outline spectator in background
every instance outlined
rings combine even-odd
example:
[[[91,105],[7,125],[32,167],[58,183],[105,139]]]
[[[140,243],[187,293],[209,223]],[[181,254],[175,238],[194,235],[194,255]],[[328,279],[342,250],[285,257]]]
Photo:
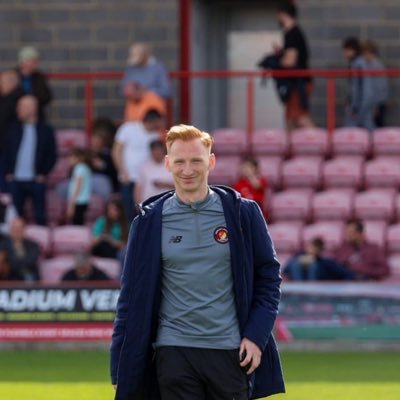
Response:
[[[385,254],[382,248],[377,245],[367,241],[364,234],[364,227],[362,222],[358,220],[352,220],[347,223],[345,234],[345,241],[332,253],[336,261],[349,270],[353,275],[355,280],[377,280],[385,278],[389,275],[389,269]]]
[[[148,45],[144,43],[133,43],[130,47],[124,76],[122,82],[122,87],[125,88],[127,82],[134,82],[138,83],[149,91],[153,92],[162,98],[166,99],[171,96],[171,84],[166,70],[164,66],[152,56]]]
[[[73,267],[64,274],[61,280],[64,281],[106,281],[110,280],[110,277],[97,267],[93,265],[89,254],[85,253],[78,253],[75,258],[75,263]]]
[[[98,134],[104,137],[106,147],[111,148],[112,146],[117,129],[116,125],[112,119],[105,117],[98,117],[94,119],[92,129],[93,135]]]
[[[349,94],[347,100],[344,125],[351,127],[361,127],[371,131],[375,128],[374,119],[375,109],[376,105],[373,81],[377,78],[356,76],[349,77]],[[362,54],[362,48],[358,39],[353,37],[348,37],[343,41],[342,48],[344,57],[348,62],[349,69],[354,72],[361,71],[365,71],[369,68],[366,60]]]
[[[124,121],[142,121],[147,112],[151,110],[157,110],[161,114],[166,114],[166,103],[159,95],[147,89],[141,83],[129,81],[124,85],[124,94],[127,100],[125,110]]]
[[[17,113],[19,122],[11,126],[7,133],[7,142],[5,148],[5,167],[6,179],[9,184],[15,206],[19,215],[23,217],[25,201],[28,197],[32,197],[35,219],[36,224],[46,225],[46,178],[53,168],[56,162],[57,154],[55,138],[53,129],[42,121],[38,119],[38,101],[34,96],[26,95],[21,98],[17,104]]]
[[[308,69],[309,65],[309,51],[306,39],[304,33],[297,23],[297,18],[298,14],[297,7],[291,2],[285,1],[280,4],[278,11],[278,22],[284,32],[284,43],[282,49],[276,48],[276,51],[279,55],[281,68],[288,69]],[[309,99],[312,89],[312,83],[310,78],[294,78],[289,80],[291,83],[288,87],[288,92],[286,102],[286,125],[288,132],[296,128],[312,127],[314,124],[310,116],[309,107]]]
[[[17,211],[12,203],[12,199],[9,195],[4,193],[0,193],[0,236],[9,233],[9,227],[12,220],[18,216]]]
[[[34,281],[39,280],[38,262],[40,254],[40,249],[37,243],[34,242],[25,238],[25,223],[23,219],[17,216],[11,223],[9,237],[4,240],[0,245],[0,249],[6,252],[11,266],[11,275],[20,277],[23,281]]]
[[[150,143],[154,140],[159,139],[160,135],[159,133],[165,126],[164,116],[155,110],[150,110],[143,119],[143,122],[126,122],[118,129],[112,151],[113,160],[118,172],[119,181],[121,185],[121,190],[125,213],[129,221],[132,221],[136,214],[133,196],[135,184],[140,178],[139,172],[144,162],[148,160],[150,156]]]
[[[92,191],[92,175],[90,167],[90,160],[87,150],[76,148],[71,150],[69,157],[69,162],[72,168],[72,175],[68,186],[67,211],[67,221],[70,221],[74,225],[83,225],[85,222],[85,217]]]
[[[128,227],[122,203],[118,200],[113,199],[108,202],[106,208],[105,216],[99,217],[95,222],[93,229],[92,254],[96,256],[110,258],[116,258],[118,252],[126,245],[128,234]]]
[[[375,126],[379,128],[385,126],[385,119],[387,108],[387,104],[389,95],[388,78],[385,76],[381,76],[377,77],[374,77],[372,82],[373,86],[373,92],[375,101],[374,120]],[[363,47],[363,55],[367,62],[369,69],[376,70],[383,70],[387,68],[385,66],[378,56],[379,54],[377,45],[372,41],[366,41]]]
[[[325,243],[321,238],[315,238],[306,244],[304,251],[290,259],[284,269],[284,276],[293,281],[333,280],[349,280],[353,279],[353,274],[347,269],[337,263],[332,258],[324,257]]]
[[[266,213],[265,206],[264,204],[266,192],[268,188],[268,183],[267,179],[260,174],[258,162],[253,156],[248,156],[243,159],[241,166],[240,172],[240,176],[239,180],[235,183],[234,188],[236,190],[244,197],[255,201],[260,207],[264,214]]]
[[[18,58],[19,64],[17,71],[20,77],[22,90],[23,90],[24,94],[35,96],[37,98],[39,107],[39,119],[43,120],[45,117],[45,107],[49,104],[52,99],[52,94],[47,82],[45,75],[38,69],[39,61],[39,53],[33,46],[27,46],[20,49]]]
[[[19,85],[20,84],[18,75],[15,71],[11,70],[9,71],[5,71],[0,74],[0,192],[6,191],[4,167],[4,151],[6,143],[6,134],[10,126],[17,121],[16,106],[19,99],[23,94],[23,92]]]
[[[0,250],[0,281],[9,281],[22,280],[22,278],[17,272],[17,271],[12,270],[10,262],[8,256],[7,252],[3,250]]]
[[[164,164],[166,149],[165,143],[160,140],[156,140],[150,143],[150,159],[143,164],[140,170],[139,179],[135,188],[134,198],[136,203],[140,203],[149,198],[168,190],[171,190],[175,187],[171,173],[166,168]]]

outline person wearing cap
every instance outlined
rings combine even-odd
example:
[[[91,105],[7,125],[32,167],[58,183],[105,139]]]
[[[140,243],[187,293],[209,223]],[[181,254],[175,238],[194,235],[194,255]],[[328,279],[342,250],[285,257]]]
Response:
[[[35,47],[27,46],[19,50],[17,71],[20,76],[21,84],[24,94],[34,95],[37,98],[39,106],[39,119],[45,119],[45,107],[52,101],[52,93],[46,79],[45,75],[38,69],[39,59],[39,54]]]

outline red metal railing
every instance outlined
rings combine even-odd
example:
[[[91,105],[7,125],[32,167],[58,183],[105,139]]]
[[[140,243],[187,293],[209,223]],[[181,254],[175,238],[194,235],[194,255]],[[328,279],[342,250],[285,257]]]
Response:
[[[326,111],[327,129],[331,134],[336,126],[336,113],[335,109],[336,101],[336,80],[351,77],[375,76],[400,77],[400,69],[353,71],[346,69],[327,70],[323,69],[311,69],[309,70],[285,70],[263,71],[229,71],[221,70],[199,71],[176,71],[170,73],[171,79],[179,80],[184,87],[180,92],[181,97],[180,102],[180,122],[187,122],[190,115],[190,81],[197,78],[203,78],[207,79],[216,78],[226,79],[229,78],[245,79],[247,87],[246,93],[246,108],[247,112],[246,123],[246,129],[250,139],[254,129],[255,92],[254,79],[262,77],[279,78],[309,77],[326,79]],[[91,132],[91,125],[93,117],[93,86],[95,81],[110,80],[117,80],[121,79],[123,74],[119,72],[61,72],[59,73],[51,73],[47,76],[51,79],[64,80],[81,80],[85,82],[85,130],[90,138]],[[168,107],[169,111],[169,122],[173,124],[172,115],[173,105],[171,102]]]

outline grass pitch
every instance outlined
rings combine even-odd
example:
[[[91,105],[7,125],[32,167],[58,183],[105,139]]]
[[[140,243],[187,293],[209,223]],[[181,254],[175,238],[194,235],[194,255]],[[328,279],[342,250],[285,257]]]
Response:
[[[283,352],[282,359],[287,385],[287,394],[270,397],[271,400],[400,400],[400,353],[391,352],[363,353],[345,353]],[[99,351],[1,351],[0,356],[0,400],[112,400],[113,390],[108,379],[108,352]]]

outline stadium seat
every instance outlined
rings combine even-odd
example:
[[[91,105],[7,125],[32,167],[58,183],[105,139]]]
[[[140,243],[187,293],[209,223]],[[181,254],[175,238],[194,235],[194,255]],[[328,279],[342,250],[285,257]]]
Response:
[[[60,197],[56,192],[52,190],[48,190],[46,194],[46,204],[47,220],[48,224],[53,225],[58,225],[62,221],[64,216],[65,216],[66,204],[65,200]]]
[[[395,155],[397,156],[400,152],[400,128],[390,127],[380,128],[375,130],[372,136],[373,138],[373,151],[376,156],[385,155]]]
[[[370,220],[374,219],[384,220],[390,222],[394,216],[394,193],[392,190],[376,189],[371,189],[357,194],[355,198],[355,215],[357,218]]]
[[[325,129],[317,128],[304,128],[302,129],[298,129],[292,132],[291,137],[291,153],[294,155],[318,155],[324,157],[328,154],[329,150],[329,144],[330,144],[327,132]]]
[[[70,168],[68,157],[64,156],[65,157],[59,157],[55,166],[49,175],[47,179],[47,182],[50,187],[52,187],[61,182],[67,179],[69,174]]]
[[[334,155],[349,154],[356,154],[365,156],[365,155],[369,154],[371,146],[370,141],[370,134],[367,130],[360,128],[354,128],[349,127],[345,128],[340,128],[335,130],[333,134],[332,144],[333,150]]]
[[[367,241],[376,244],[385,249],[386,248],[386,244],[387,232],[388,226],[386,221],[363,221],[365,237],[366,237]]]
[[[279,258],[279,254],[284,253],[294,253],[300,250],[301,246],[301,238],[302,224],[298,223],[288,222],[278,222],[280,223],[275,223],[268,226],[269,231],[271,235],[273,242]]]
[[[87,138],[85,133],[83,130],[71,129],[61,129],[56,132],[56,138],[58,149],[59,155],[66,155],[73,148],[78,147],[83,148],[87,147]]]
[[[271,155],[283,157],[287,154],[289,146],[287,135],[285,131],[278,129],[259,129],[254,132],[252,136],[252,153],[256,155]]]
[[[343,240],[344,227],[344,223],[339,221],[320,221],[313,224],[305,226],[303,230],[303,236],[304,244],[318,237],[324,240],[325,244],[326,250],[331,250],[341,244]]]
[[[342,187],[361,188],[363,177],[363,157],[353,156],[355,157],[338,157],[324,163],[323,168],[323,180],[325,188]]]
[[[387,248],[388,252],[392,254],[395,253],[400,253],[400,224],[393,224],[395,225],[390,225],[387,230]]]
[[[210,184],[220,184],[231,185],[238,179],[240,170],[240,166],[241,158],[238,156],[218,156],[216,162],[214,170],[210,172],[209,179]]]
[[[262,176],[266,177],[270,186],[274,187],[278,187],[281,183],[281,173],[282,159],[277,156],[266,156],[258,158],[259,165],[259,169]]]
[[[376,187],[387,187],[398,188],[400,184],[400,166],[399,162],[389,158],[380,157],[376,159],[369,161],[365,164],[365,184],[367,188]]]
[[[312,190],[302,190],[290,189],[273,195],[270,208],[272,219],[275,221],[291,220],[304,221],[308,221],[311,215],[311,206]]]
[[[312,205],[312,213],[315,220],[345,220],[352,217],[353,211],[354,192],[351,190],[332,189],[314,194]]]
[[[92,257],[93,264],[96,266],[109,276],[111,279],[118,280],[120,279],[121,271],[121,266],[118,260],[109,258]]]
[[[214,144],[213,148],[215,153],[219,155],[239,155],[245,152],[247,148],[247,141],[246,134],[243,130],[235,129],[226,128],[213,131],[212,135],[214,140]]]
[[[53,228],[53,252],[58,255],[65,254],[72,254],[81,251],[86,251],[89,249],[91,242],[91,232],[89,227],[85,226],[80,226],[68,225],[66,226],[61,226]]]
[[[39,268],[41,279],[44,283],[56,283],[60,281],[65,272],[71,268],[74,264],[74,258],[72,255],[68,256],[59,256],[48,260],[44,260],[40,263]]]
[[[37,243],[40,247],[41,251],[44,256],[48,256],[51,252],[52,245],[51,238],[51,230],[49,227],[38,225],[27,225],[25,229],[25,237]]]
[[[86,222],[88,223],[92,223],[99,217],[103,215],[104,215],[105,209],[105,200],[101,196],[94,194],[92,194],[86,216]]]
[[[388,257],[388,262],[390,269],[390,274],[391,272],[390,279],[391,280],[400,280],[400,255],[398,252],[397,254],[393,254]]]
[[[297,157],[288,161],[284,162],[282,169],[282,179],[284,188],[299,187],[305,187],[316,188],[320,185],[321,177],[321,158]]]

